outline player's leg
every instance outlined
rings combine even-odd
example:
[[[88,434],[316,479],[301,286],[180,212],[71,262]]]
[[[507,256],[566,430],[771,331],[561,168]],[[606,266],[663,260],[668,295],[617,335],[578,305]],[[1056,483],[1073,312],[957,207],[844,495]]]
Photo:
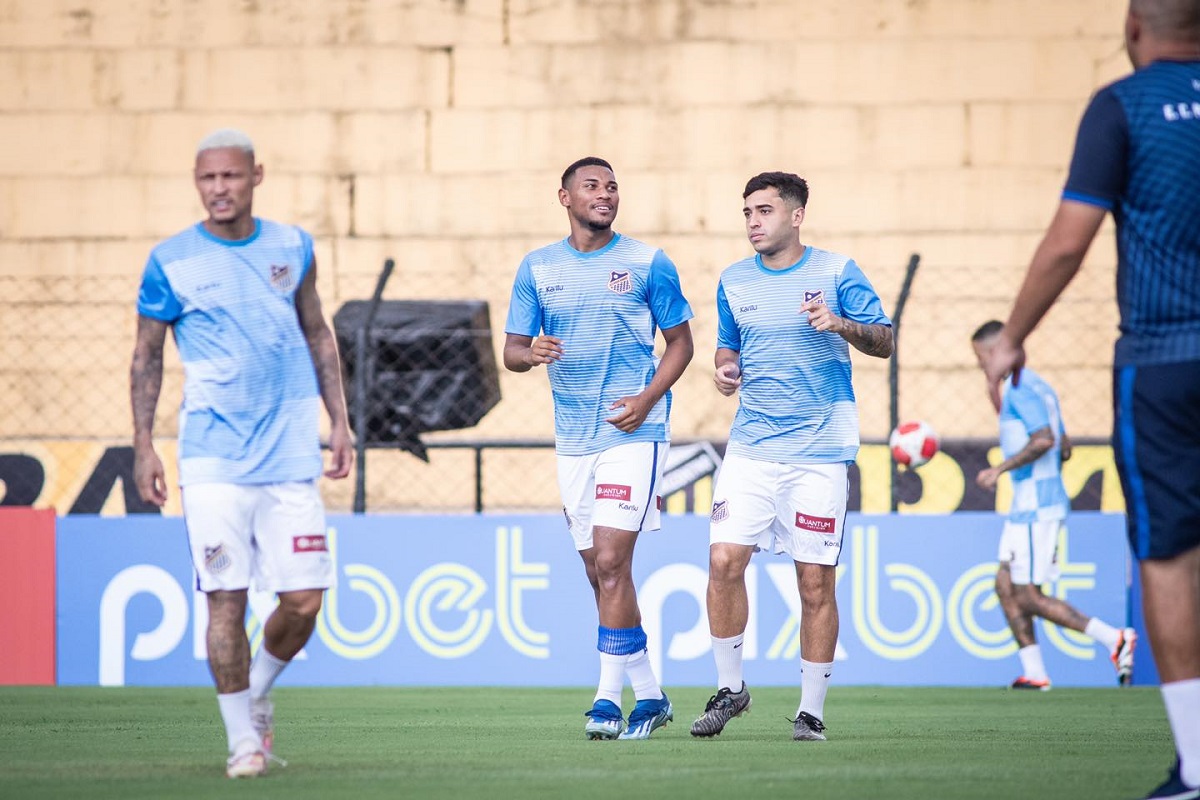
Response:
[[[1035,565],[1033,541],[1033,529],[1031,524],[1006,521],[999,544],[998,559],[1000,563],[995,582],[995,590],[1014,638],[1018,645],[1018,654],[1022,667],[1022,674],[1012,682],[1011,688],[1026,690],[1049,690],[1050,682],[1036,636],[1028,599],[1035,575]]]
[[[1200,675],[1200,360],[1155,366],[1118,368],[1114,377],[1114,454],[1126,500],[1128,541],[1139,562],[1143,607],[1150,642],[1160,674],[1162,695],[1178,758],[1167,781],[1148,797],[1200,797]]]
[[[706,602],[713,654],[717,672],[717,691],[707,702],[704,711],[692,724],[691,735],[709,738],[720,733],[730,720],[748,711],[752,703],[743,672],[743,645],[749,610],[745,571],[756,549],[770,547],[771,527],[775,514],[775,483],[778,466],[768,462],[760,462],[728,454],[716,479],[710,522],[710,555]]]
[[[253,487],[257,500],[255,522],[257,553],[255,573],[259,587],[278,593],[278,605],[263,625],[263,641],[251,664],[249,681],[252,717],[267,754],[271,756],[274,743],[274,706],[270,696],[271,689],[282,672],[311,638],[322,603],[324,592],[334,582],[334,568],[326,536],[324,511],[316,481],[304,481]]]
[[[245,629],[247,594],[253,563],[252,528],[253,502],[244,487],[222,484],[197,484],[183,487],[181,493],[190,548],[200,590],[206,593],[209,620],[206,635],[209,664],[216,688],[219,707],[226,731],[229,756],[225,764],[228,777],[253,777],[266,772],[266,760],[261,741],[251,719],[249,683],[250,648]]]
[[[839,628],[839,614],[836,601],[836,567],[840,558],[849,490],[848,472],[845,464],[811,464],[789,466],[782,477],[776,519],[776,529],[781,549],[792,557],[795,565],[802,612],[801,625],[801,699],[794,722],[793,739],[799,741],[821,741],[826,739],[824,705],[831,678]]]

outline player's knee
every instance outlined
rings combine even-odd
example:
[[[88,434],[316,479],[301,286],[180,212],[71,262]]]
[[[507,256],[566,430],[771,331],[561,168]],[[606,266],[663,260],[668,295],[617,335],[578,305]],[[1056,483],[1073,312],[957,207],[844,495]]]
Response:
[[[280,606],[287,615],[308,620],[315,619],[320,611],[324,594],[323,590],[307,590],[303,591],[283,593],[279,595]]]

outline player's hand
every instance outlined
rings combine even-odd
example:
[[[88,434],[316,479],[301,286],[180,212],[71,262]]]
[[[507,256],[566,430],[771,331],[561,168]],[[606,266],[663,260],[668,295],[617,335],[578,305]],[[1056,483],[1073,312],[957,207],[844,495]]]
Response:
[[[553,336],[543,335],[535,338],[531,343],[527,360],[531,367],[545,364],[549,364],[561,358],[564,352],[561,339]]]
[[[164,506],[168,498],[165,476],[165,472],[162,461],[152,447],[135,449],[134,458],[134,481],[141,500],[159,507]]]
[[[640,395],[619,398],[609,408],[618,411],[615,415],[605,420],[624,433],[632,433],[644,422],[652,406]]]
[[[1002,330],[994,345],[982,356],[982,366],[987,380],[989,396],[995,411],[999,411],[1001,402],[1000,387],[1006,377],[1011,373],[1014,387],[1019,385],[1020,375],[1025,363],[1025,352],[1023,346],[1013,343]]]
[[[980,487],[986,490],[991,490],[995,489],[1002,471],[997,467],[990,467],[980,471],[977,475],[976,480],[976,484]]]
[[[335,426],[331,431],[329,446],[331,453],[330,467],[323,472],[324,476],[333,479],[341,479],[348,476],[354,461],[355,455],[348,429],[342,426]]]
[[[818,301],[808,301],[801,306],[799,313],[808,313],[808,324],[813,328],[819,331],[840,334],[844,327],[844,320],[832,312],[824,302]]]
[[[722,365],[715,370],[714,379],[714,383],[718,391],[724,396],[731,396],[739,389],[742,383],[742,378],[739,365],[735,363],[728,363]]]

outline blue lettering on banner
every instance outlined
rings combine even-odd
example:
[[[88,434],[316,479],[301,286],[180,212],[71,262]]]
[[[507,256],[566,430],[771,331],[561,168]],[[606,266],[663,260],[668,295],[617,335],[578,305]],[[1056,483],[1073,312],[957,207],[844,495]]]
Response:
[[[282,679],[291,685],[585,685],[594,679],[596,615],[592,591],[558,514],[452,516],[330,516],[326,542],[337,567],[338,584],[327,595],[314,636]],[[872,516],[848,514],[837,586],[841,626],[836,656],[838,684],[1006,685],[1019,668],[1015,646],[992,590],[1002,517],[989,513]],[[175,517],[108,518],[78,515],[58,520],[58,683],[77,685],[206,685],[211,681],[205,659],[206,604],[195,586],[182,519]],[[640,537],[634,573],[652,658],[665,686],[711,686],[714,676],[705,606],[709,520],[704,515],[664,516],[664,530]],[[759,553],[746,571],[751,617],[744,641],[747,677],[756,685],[797,685],[800,611],[793,566],[787,558]],[[1060,542],[1060,578],[1046,590],[1115,625],[1125,620],[1126,549],[1122,516],[1078,511],[1068,520],[1069,537]],[[1057,686],[1109,686],[1114,680],[1106,652],[1078,633],[1039,623],[1038,635]],[[251,592],[247,630],[255,647],[275,601],[267,593]]]

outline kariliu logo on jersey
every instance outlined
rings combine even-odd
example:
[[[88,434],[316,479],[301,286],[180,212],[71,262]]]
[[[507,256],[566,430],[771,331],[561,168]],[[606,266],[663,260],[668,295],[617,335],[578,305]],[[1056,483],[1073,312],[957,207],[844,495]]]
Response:
[[[633,289],[632,275],[630,270],[624,270],[622,271],[611,271],[608,286],[609,290],[619,294],[630,293]]]

